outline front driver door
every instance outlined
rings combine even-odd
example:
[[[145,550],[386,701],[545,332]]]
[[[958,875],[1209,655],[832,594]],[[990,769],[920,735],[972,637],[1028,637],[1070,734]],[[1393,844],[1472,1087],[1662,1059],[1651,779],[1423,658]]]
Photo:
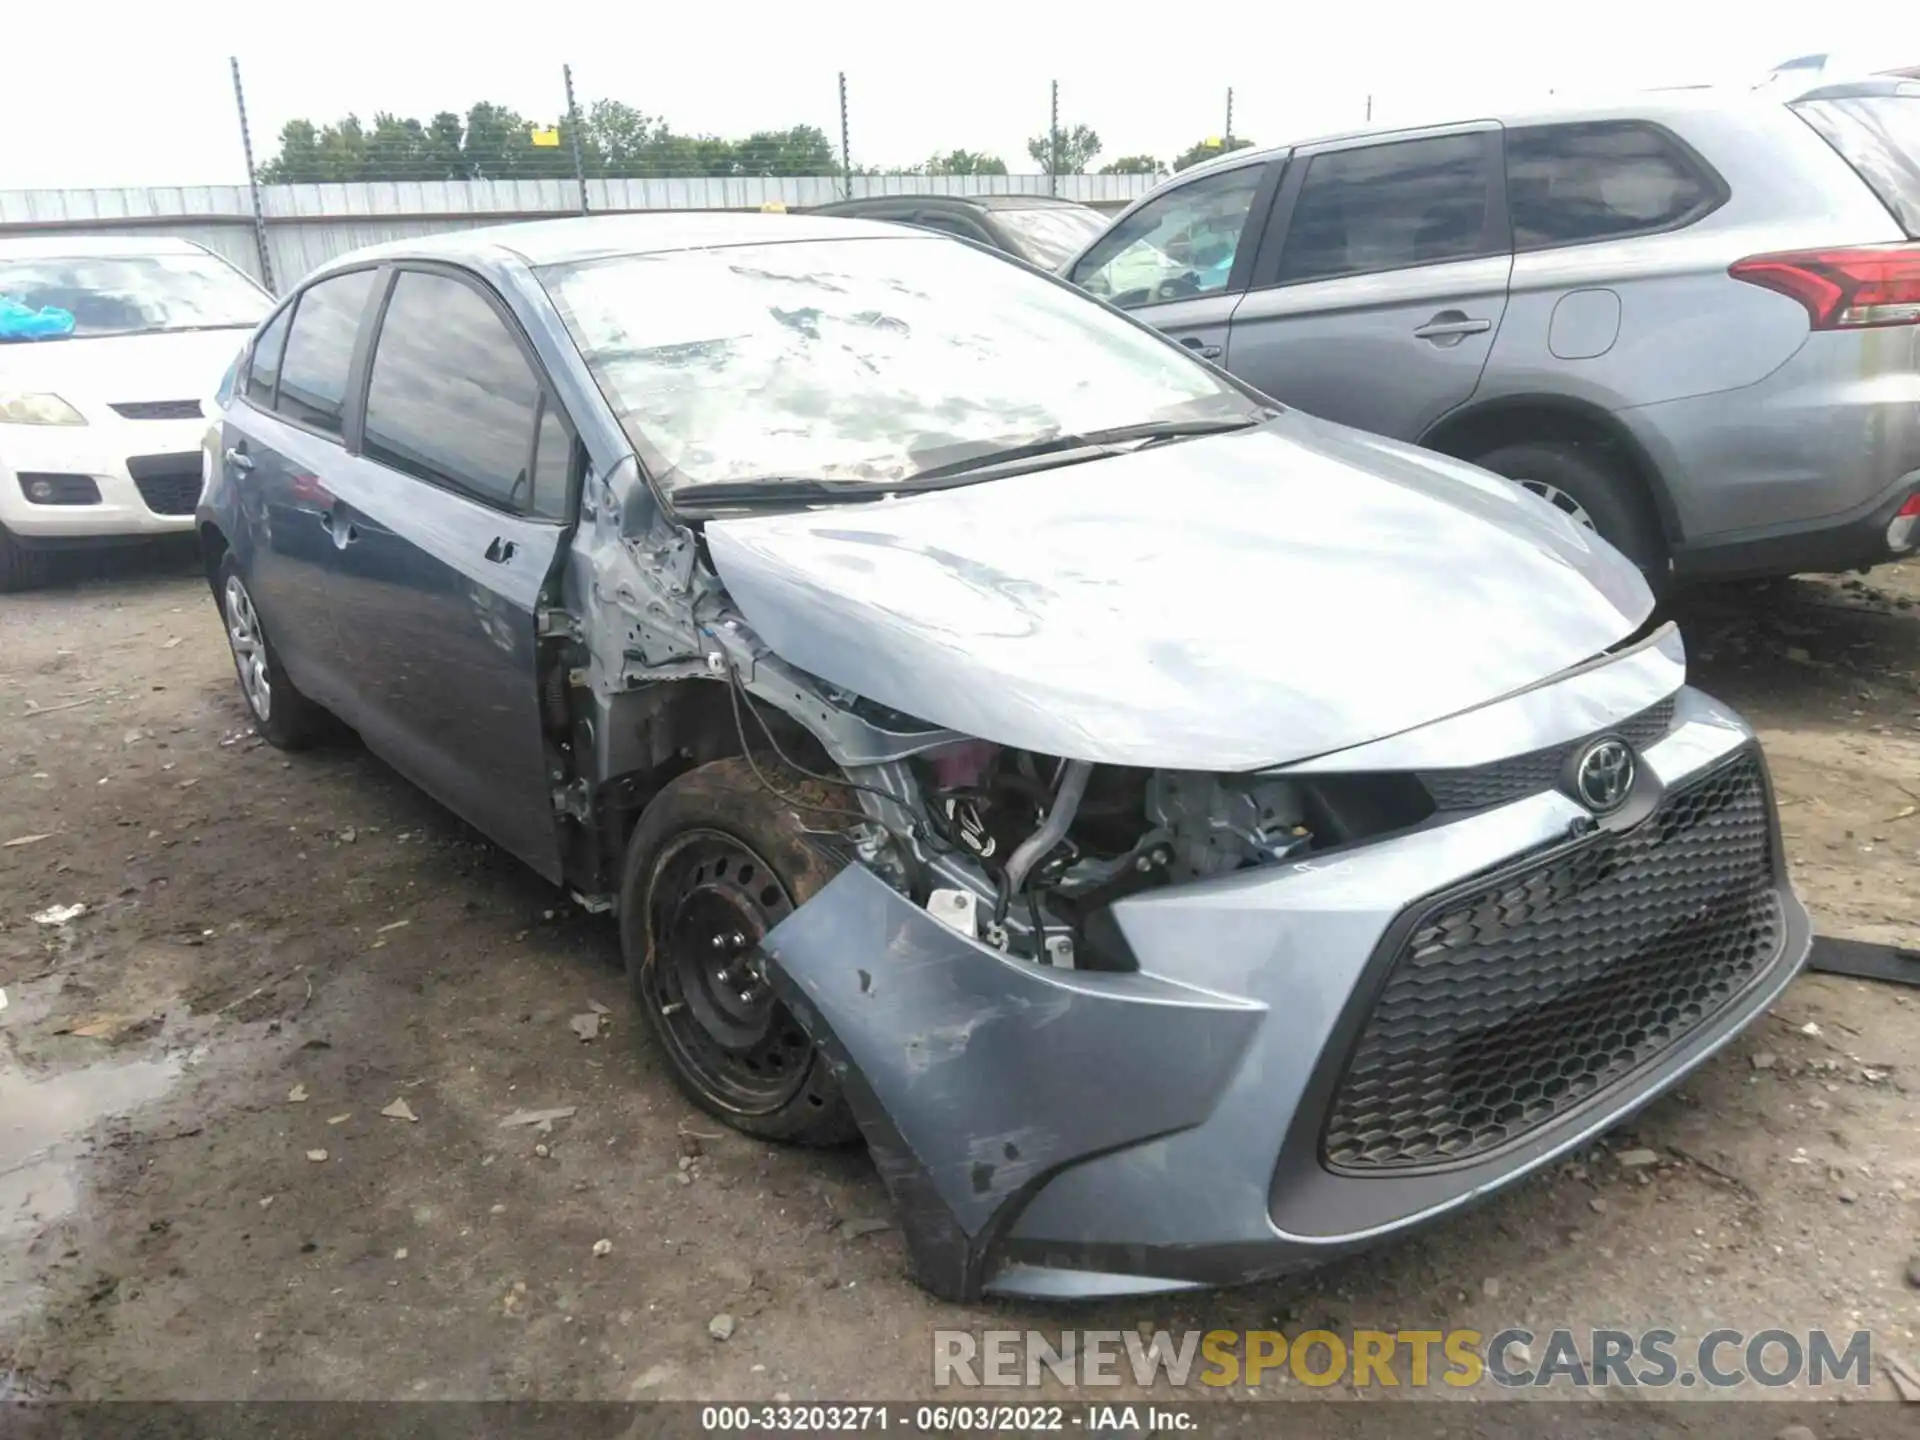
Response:
[[[1124,217],[1076,262],[1069,278],[1083,289],[1129,311],[1204,358],[1229,366],[1229,323],[1250,276],[1256,239],[1249,217],[1263,214],[1283,162],[1269,159],[1203,175],[1153,197]]]
[[[560,878],[561,860],[537,670],[536,611],[567,534],[574,436],[506,308],[474,278],[450,269],[402,268],[395,273],[372,350],[357,453],[337,477],[331,535],[339,553],[328,577],[331,610],[361,707],[360,727],[369,745],[442,802],[550,879]]]

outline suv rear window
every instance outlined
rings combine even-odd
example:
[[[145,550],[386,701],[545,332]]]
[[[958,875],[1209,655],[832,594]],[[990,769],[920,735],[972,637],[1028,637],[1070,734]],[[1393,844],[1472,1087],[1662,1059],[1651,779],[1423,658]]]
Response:
[[[1811,101],[1792,106],[1843,157],[1894,216],[1910,238],[1920,238],[1920,86],[1904,86],[1901,94]]]
[[[1507,192],[1515,249],[1522,251],[1652,233],[1684,226],[1715,208],[1725,196],[1722,184],[1669,135],[1649,124],[1602,122],[1514,128],[1506,136]]]

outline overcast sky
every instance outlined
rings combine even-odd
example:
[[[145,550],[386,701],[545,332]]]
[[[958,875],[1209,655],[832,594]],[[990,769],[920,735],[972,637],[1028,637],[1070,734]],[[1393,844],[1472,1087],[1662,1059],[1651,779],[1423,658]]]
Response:
[[[728,135],[810,122],[838,138],[836,71],[848,73],[854,162],[904,166],[956,145],[1000,155],[1015,172],[1026,169],[1024,140],[1047,129],[1049,80],[1060,81],[1062,124],[1089,123],[1103,140],[1102,159],[1143,151],[1164,159],[1224,128],[1226,89],[1234,88],[1234,132],[1267,144],[1361,124],[1371,93],[1376,124],[1461,114],[1541,97],[1754,77],[1798,54],[1829,51],[1867,67],[1920,64],[1920,2],[1863,0],[1833,9],[1815,5],[1729,6],[1722,0],[1592,0],[1576,7],[1517,0],[1314,5],[1187,3],[1147,0],[1062,5],[986,0],[937,7],[856,0],[808,5],[751,0],[671,6],[604,0],[412,7],[399,0],[255,5],[171,0],[121,20],[88,8],[22,3],[8,16],[0,109],[0,188],[228,183],[245,180],[226,56],[240,58],[259,161],[270,157],[283,122],[389,110],[422,118],[488,99],[543,118],[564,110],[560,64],[571,59],[579,101],[615,97],[668,120],[677,131]]]

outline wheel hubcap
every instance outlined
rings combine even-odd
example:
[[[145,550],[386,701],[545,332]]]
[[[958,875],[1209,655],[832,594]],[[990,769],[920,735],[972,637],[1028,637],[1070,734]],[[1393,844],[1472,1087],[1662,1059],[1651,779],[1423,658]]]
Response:
[[[656,864],[650,893],[652,962],[648,969],[647,997],[661,1016],[662,1031],[677,1060],[715,1100],[741,1113],[769,1113],[789,1101],[805,1081],[812,1044],[757,971],[754,960],[761,939],[795,908],[772,869],[744,843],[720,832],[696,830],[674,840]]]
[[[1547,482],[1532,479],[1518,478],[1515,483],[1546,501],[1582,527],[1598,532],[1590,515],[1578,501],[1566,492]]]
[[[265,639],[248,592],[238,576],[232,576],[226,582],[224,596],[228,635],[240,684],[251,708],[259,720],[266,721],[271,717],[272,695]]]

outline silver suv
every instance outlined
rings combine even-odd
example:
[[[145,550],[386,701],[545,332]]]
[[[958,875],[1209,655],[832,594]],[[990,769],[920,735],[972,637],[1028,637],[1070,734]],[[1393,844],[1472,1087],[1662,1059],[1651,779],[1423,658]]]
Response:
[[[1851,569],[1909,554],[1920,535],[1920,82],[1885,77],[1802,92],[1701,90],[1646,93],[1616,107],[1511,116],[1398,132],[1373,131],[1231,156],[1173,179],[1130,207],[1065,273],[1279,400],[1330,419],[1459,456],[1520,482],[1615,543],[1656,581]]]

